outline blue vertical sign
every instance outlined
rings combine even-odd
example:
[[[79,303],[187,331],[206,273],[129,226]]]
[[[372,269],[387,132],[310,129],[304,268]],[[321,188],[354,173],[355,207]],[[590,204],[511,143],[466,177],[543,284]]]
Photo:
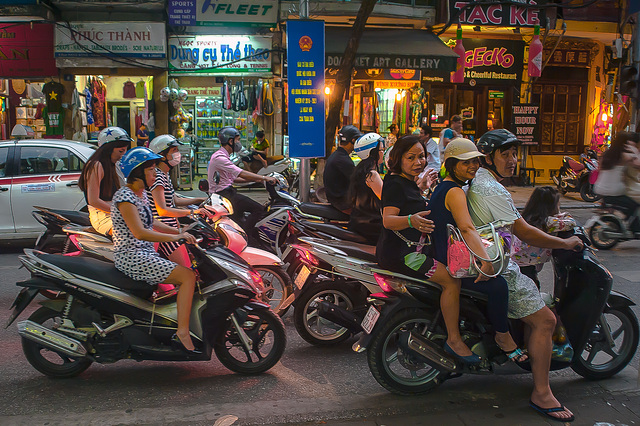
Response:
[[[324,74],[325,56],[324,41],[325,43],[324,21],[295,20],[297,21],[287,21],[286,29],[287,33],[288,91],[288,115],[289,157],[312,158],[325,157],[325,115],[324,98],[325,78]]]

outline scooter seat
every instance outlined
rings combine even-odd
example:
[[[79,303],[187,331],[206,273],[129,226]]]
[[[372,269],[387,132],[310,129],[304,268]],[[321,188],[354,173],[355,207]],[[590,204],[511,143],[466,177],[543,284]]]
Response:
[[[348,230],[340,227],[334,224],[329,224],[317,222],[304,221],[304,225],[312,229],[322,233],[327,234],[331,236],[340,240],[344,240],[338,248],[343,249],[343,245],[344,246],[348,245],[343,242],[348,240],[349,244],[354,243],[358,243],[366,245],[367,241],[365,238],[358,234]]]
[[[282,160],[285,158],[283,155],[276,155],[274,156],[267,156],[267,163],[270,165]]]
[[[86,256],[67,256],[56,254],[39,254],[38,256],[41,260],[61,268],[68,272],[91,279],[96,280],[131,293],[139,297],[147,299],[152,295],[156,287],[144,281],[140,281],[134,280],[129,277],[115,268],[114,263],[99,260]]]
[[[84,212],[69,210],[64,210],[46,209],[51,212],[64,217],[70,221],[76,224],[86,226],[91,226],[91,223],[89,219],[89,214]]]
[[[329,246],[334,247],[343,251],[348,255],[355,258],[365,260],[372,263],[377,263],[376,252],[376,247],[370,245],[351,242],[347,244],[343,241],[327,241],[322,244]]]
[[[301,203],[298,207],[302,212],[311,215],[323,218],[330,220],[349,222],[350,216],[342,212],[329,204],[307,203]]]
[[[579,172],[585,169],[585,165],[569,157],[566,157],[567,162],[571,169],[575,172]]]

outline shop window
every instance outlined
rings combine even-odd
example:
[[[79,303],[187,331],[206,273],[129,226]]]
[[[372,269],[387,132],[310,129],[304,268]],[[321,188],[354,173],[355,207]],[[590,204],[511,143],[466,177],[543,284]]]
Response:
[[[586,107],[586,85],[580,84],[541,83],[533,85],[532,102],[540,105],[541,136],[540,145],[531,148],[533,153],[563,154],[577,154],[582,152],[585,127],[583,118]]]
[[[66,149],[60,148],[36,147],[22,147],[20,155],[20,174],[24,175],[33,174],[68,173],[69,172],[81,172],[84,163],[75,155]]]

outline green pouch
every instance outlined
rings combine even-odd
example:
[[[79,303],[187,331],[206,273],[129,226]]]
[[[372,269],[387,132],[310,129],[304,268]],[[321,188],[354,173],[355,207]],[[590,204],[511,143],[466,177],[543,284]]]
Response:
[[[423,265],[427,258],[425,254],[418,252],[411,252],[404,257],[404,261],[406,266],[407,266],[413,270],[418,271]]]

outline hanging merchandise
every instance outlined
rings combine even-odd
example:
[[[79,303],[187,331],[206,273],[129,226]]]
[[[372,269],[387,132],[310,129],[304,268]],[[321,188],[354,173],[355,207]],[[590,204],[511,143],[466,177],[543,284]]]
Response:
[[[172,80],[169,86],[163,87],[160,91],[160,101],[165,102],[171,101],[171,105],[174,111],[173,115],[170,116],[170,120],[179,126],[184,127],[186,123],[191,122],[193,118],[193,115],[184,109],[182,103],[188,99],[188,93],[185,89],[180,89],[176,81]],[[144,122],[145,116],[140,118]],[[149,102],[149,106],[153,104],[153,102]],[[147,120],[151,123],[151,117]]]
[[[97,78],[93,80],[93,90],[92,94],[93,110],[94,123],[98,128],[107,127],[108,118],[106,108],[106,86],[101,79]]]
[[[231,87],[231,96],[232,102],[231,100],[232,107],[231,109],[236,112],[240,111],[239,110],[239,82],[236,83],[236,84]]]
[[[46,136],[52,136],[61,137],[64,133],[64,120],[65,110],[61,109],[57,112],[50,112],[48,107],[45,107],[43,111],[44,120],[46,128]]]
[[[129,80],[123,84],[123,98],[126,99],[131,99],[136,98],[136,87],[134,83],[130,80]]]
[[[138,98],[144,98],[147,96],[146,83],[142,78],[141,78],[139,82],[136,83],[135,88],[135,97]]]
[[[458,24],[457,32],[456,37],[456,46],[452,49],[458,56],[456,70],[457,71],[451,72],[451,77],[450,79],[451,83],[464,83],[465,61],[465,49],[462,43],[462,28],[460,24]]]
[[[540,26],[537,22],[534,28],[534,35],[529,47],[529,54],[528,75],[531,77],[540,77],[542,72],[543,47],[542,43],[539,38],[540,30]]]
[[[241,81],[239,82],[238,105],[238,110],[241,111],[246,111],[247,109],[247,99],[245,91],[244,82],[245,81]]]
[[[231,94],[227,80],[224,80],[222,88],[222,108],[226,110],[230,110],[232,107],[232,103]]]
[[[252,80],[248,85],[248,109],[251,113],[255,110],[256,102],[255,83],[256,82]]]
[[[260,116],[262,115],[263,89],[263,83],[262,79],[258,79],[258,83],[256,89],[257,102],[256,103],[256,114]]]
[[[65,91],[64,86],[58,82],[50,81],[43,86],[43,90],[46,100],[46,107],[43,111],[43,113],[46,129],[46,136],[59,136],[63,135],[64,111],[62,107],[62,96]]]
[[[264,86],[264,93],[265,91],[263,102],[263,114],[266,116],[270,116],[274,114],[274,112],[273,91],[271,86],[269,82],[266,82]]]
[[[84,93],[86,100],[86,116],[87,124],[92,125],[94,124],[94,120],[92,110],[92,94],[90,88],[89,88],[91,84],[89,78],[88,82],[88,86],[84,88]]]

